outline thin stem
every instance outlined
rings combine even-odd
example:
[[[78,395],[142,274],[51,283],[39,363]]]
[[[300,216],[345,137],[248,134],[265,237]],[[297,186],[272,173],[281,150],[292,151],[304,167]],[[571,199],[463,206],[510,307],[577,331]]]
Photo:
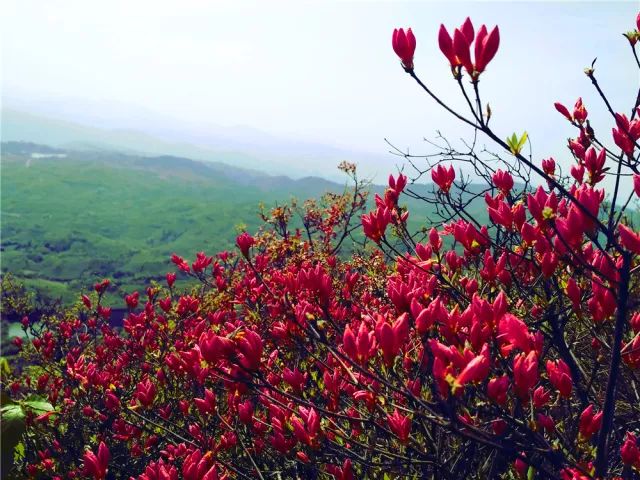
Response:
[[[628,305],[631,263],[632,256],[628,251],[622,254],[623,262],[620,274],[621,278],[615,320],[614,341],[611,347],[611,357],[604,404],[602,428],[598,437],[596,459],[595,463],[596,469],[596,477],[605,477],[608,470],[608,446],[609,435],[612,428],[615,409],[615,395],[621,358],[621,346],[625,329]]]

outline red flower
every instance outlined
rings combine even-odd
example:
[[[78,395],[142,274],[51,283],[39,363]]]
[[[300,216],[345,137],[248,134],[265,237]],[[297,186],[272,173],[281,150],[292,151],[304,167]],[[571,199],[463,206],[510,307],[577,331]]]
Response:
[[[91,309],[92,307],[92,303],[90,299],[87,295],[83,294],[81,298],[83,303],[87,309]]]
[[[302,392],[305,385],[309,377],[308,373],[303,374],[297,367],[292,370],[287,367],[283,370],[282,377],[283,381],[290,385],[296,392]]]
[[[307,408],[300,406],[298,409],[303,419],[293,416],[291,418],[291,423],[293,427],[294,434],[299,441],[309,446],[317,446],[317,438],[320,431],[320,418],[315,409],[313,408]]]
[[[384,317],[380,317],[376,325],[375,330],[378,342],[382,350],[385,361],[390,367],[393,363],[393,361],[398,354],[403,345],[408,338],[409,328],[408,313],[403,313],[392,325],[385,320]]]
[[[587,111],[583,104],[581,96],[579,97],[574,106],[573,117],[577,123],[582,124],[586,119],[588,115]]]
[[[470,49],[470,42],[462,31],[458,29],[455,29],[453,39],[453,50],[457,58],[460,63],[467,71],[472,76],[474,68],[471,60]]]
[[[515,348],[527,353],[534,349],[535,343],[535,339],[524,322],[510,313],[506,313],[501,318],[498,325],[499,339],[509,345],[501,347],[503,355],[508,353]]]
[[[104,293],[110,284],[110,282],[107,278],[101,281],[101,282],[94,284],[94,290],[99,294],[100,294]]]
[[[555,170],[556,166],[555,161],[552,157],[548,159],[543,159],[542,162],[542,168],[545,174],[552,176],[555,174]]]
[[[390,210],[386,207],[379,207],[375,211],[368,214],[362,215],[361,219],[363,227],[364,234],[376,243],[380,243],[381,239],[384,237],[386,229],[392,219]]]
[[[550,392],[543,387],[539,386],[534,390],[533,395],[533,405],[535,409],[539,409],[543,407],[549,403],[550,399]]]
[[[83,460],[83,475],[90,476],[95,480],[101,480],[106,478],[108,468],[108,464],[111,458],[109,450],[104,442],[100,442],[97,455],[91,451],[84,452]]]
[[[560,359],[556,362],[549,360],[546,363],[546,369],[549,376],[549,379],[552,384],[559,392],[562,397],[569,398],[572,390],[572,381],[570,369],[564,361]]]
[[[618,228],[620,237],[620,242],[623,247],[636,254],[640,254],[640,234],[636,233],[628,227],[622,224],[620,224]]]
[[[204,398],[195,398],[194,402],[197,408],[201,415],[205,416],[214,413],[216,405],[215,400],[215,395],[212,391],[207,388],[205,392]]]
[[[125,297],[125,301],[129,309],[134,309],[137,307],[139,300],[139,291],[138,293],[137,291],[132,294],[126,295]]]
[[[414,69],[413,59],[416,46],[416,39],[410,27],[407,31],[406,34],[402,28],[398,29],[394,29],[392,40],[392,45],[395,52],[401,60],[402,64],[406,70],[410,71]]]
[[[571,301],[573,306],[573,310],[579,310],[580,306],[581,298],[582,293],[580,288],[576,282],[574,278],[568,278],[567,285],[565,290],[567,295]]]
[[[470,45],[473,42],[474,38],[474,28],[471,20],[468,16],[463,23],[460,28],[460,31],[464,34],[465,38]]]
[[[470,48],[474,40],[474,27],[468,16],[461,27],[454,30],[453,40],[444,25],[440,26],[438,37],[439,48],[449,61],[453,72],[457,77],[457,73],[454,69],[459,66],[463,66],[469,74],[475,79],[479,74],[483,72],[488,64],[494,57],[498,50],[500,41],[499,29],[496,25],[489,33],[486,26],[482,25],[475,36],[475,44],[474,48],[475,60],[475,65],[471,59]]]
[[[529,397],[529,393],[538,381],[538,354],[533,350],[528,353],[529,354],[521,353],[515,357],[513,362],[514,382],[514,390],[521,400],[527,400]]]
[[[350,459],[347,459],[343,462],[342,467],[334,465],[328,465],[327,470],[330,474],[334,476],[336,480],[354,480],[353,470],[352,467],[352,463]]]
[[[171,261],[182,271],[186,273],[190,273],[190,267],[188,263],[181,257],[174,253],[171,257]]]
[[[249,330],[243,334],[239,334],[240,338],[237,344],[239,352],[239,356],[240,364],[246,369],[251,371],[259,369],[263,350],[263,344],[260,335],[253,331]]]
[[[433,181],[444,193],[448,193],[455,178],[455,172],[452,165],[446,168],[440,164],[435,168],[431,170],[431,176]]]
[[[498,169],[492,176],[492,180],[495,186],[505,195],[506,195],[510,192],[514,185],[514,181],[511,174]]]
[[[593,411],[594,408],[593,405],[589,405],[581,414],[579,424],[579,432],[582,437],[587,440],[591,438],[591,436],[599,430],[601,426],[603,413],[601,412],[594,414]]]
[[[484,24],[482,25],[475,40],[475,69],[477,73],[482,73],[488,64],[494,57],[499,47],[500,40],[499,29],[496,25],[491,32],[487,34],[487,30]]]
[[[538,425],[548,432],[553,432],[555,429],[555,423],[553,419],[549,416],[541,413],[538,413],[537,417],[537,421]]]
[[[612,128],[612,133],[614,141],[618,147],[619,147],[628,155],[632,155],[635,146],[635,142],[640,138],[640,120],[636,119],[630,122],[625,114],[615,113],[617,128]]]
[[[460,374],[456,377],[454,386],[463,386],[470,382],[475,383],[483,381],[489,373],[490,365],[488,354],[488,347],[485,343],[485,348],[483,348],[483,353],[473,358],[464,368]]]
[[[606,151],[602,148],[598,154],[596,154],[595,148],[591,147],[585,152],[584,165],[589,174],[590,184],[594,185],[604,179],[604,166],[606,158]]]
[[[626,436],[625,441],[622,446],[620,451],[622,460],[625,465],[634,466],[640,469],[640,448],[638,447],[637,438],[633,433],[627,432]]]
[[[500,377],[495,377],[490,380],[487,386],[487,394],[490,399],[496,403],[500,405],[504,405],[507,400],[507,393],[509,386],[509,377],[505,375]]]
[[[234,345],[233,341],[225,337],[216,335],[214,332],[203,332],[199,339],[198,345],[203,358],[208,362],[213,363],[222,358],[229,356],[234,350]]]
[[[203,456],[200,450],[195,450],[187,456],[183,463],[182,470],[183,480],[217,480],[218,478],[217,469],[214,463],[214,451],[209,451]]]
[[[554,105],[557,111],[567,118],[569,121],[573,121],[573,118],[569,111],[564,105],[559,102],[555,102]]]
[[[449,61],[451,66],[454,67],[458,66],[459,64],[458,60],[453,50],[453,46],[452,39],[447,30],[445,26],[442,23],[439,30],[438,38],[439,48]]]
[[[120,401],[118,397],[112,392],[108,391],[105,396],[105,405],[109,410],[113,411],[117,411],[120,407]]]
[[[393,414],[387,415],[387,420],[390,428],[393,433],[400,439],[401,443],[407,443],[409,436],[411,428],[411,419],[407,416],[403,416],[396,408]]]
[[[135,396],[142,405],[146,407],[150,406],[154,401],[156,394],[156,386],[148,378],[143,381],[138,383],[136,387],[136,392]]]
[[[251,247],[255,244],[255,240],[248,232],[244,232],[236,238],[236,244],[245,258],[249,258],[249,251]]]

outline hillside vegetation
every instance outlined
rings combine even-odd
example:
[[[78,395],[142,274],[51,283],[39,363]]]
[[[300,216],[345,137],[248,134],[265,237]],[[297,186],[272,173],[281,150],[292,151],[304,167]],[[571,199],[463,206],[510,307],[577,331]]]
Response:
[[[93,284],[98,278],[109,277],[116,286],[111,301],[121,305],[123,295],[141,287],[153,279],[160,280],[167,271],[173,269],[168,257],[174,252],[190,258],[194,251],[201,250],[211,253],[231,248],[240,229],[254,231],[260,224],[260,203],[269,208],[292,199],[318,198],[327,191],[340,192],[345,186],[314,177],[294,180],[236,168],[224,164],[193,161],[185,158],[166,156],[147,157],[121,154],[111,151],[74,151],[21,142],[3,143],[2,159],[2,270],[11,272],[42,297],[50,299],[62,298],[66,302],[75,300],[80,290]],[[418,202],[414,202],[411,221],[417,227],[431,209]],[[382,187],[372,187],[372,191],[382,191]]]

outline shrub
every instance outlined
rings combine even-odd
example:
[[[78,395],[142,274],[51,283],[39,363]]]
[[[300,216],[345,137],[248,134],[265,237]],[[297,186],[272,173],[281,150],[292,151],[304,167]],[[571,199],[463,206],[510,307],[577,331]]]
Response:
[[[142,479],[293,478],[638,478],[640,453],[637,441],[640,400],[636,378],[640,364],[639,260],[640,236],[628,222],[628,205],[640,190],[638,105],[628,118],[612,109],[591,67],[585,71],[612,114],[614,147],[589,124],[586,106],[579,99],[573,111],[555,104],[579,134],[568,146],[575,162],[566,176],[552,158],[536,162],[521,154],[528,136],[514,134],[504,140],[488,126],[492,113],[480,103],[479,78],[499,48],[499,28],[475,30],[469,19],[451,36],[443,25],[437,39],[468,104],[468,113],[453,111],[414,72],[414,33],[395,30],[392,44],[406,72],[441,106],[509,153],[459,152],[449,145],[423,162],[404,154],[416,175],[392,175],[384,197],[376,196],[374,209],[360,218],[368,243],[351,255],[340,257],[340,248],[358,226],[357,217],[366,206],[366,196],[351,164],[340,166],[355,181],[353,189],[300,207],[303,228],[289,227],[295,208],[281,207],[264,216],[265,228],[254,235],[245,232],[237,238],[237,251],[208,256],[201,251],[191,263],[175,255],[171,258],[181,275],[200,281],[198,289],[179,293],[175,273],[168,273],[166,283],[126,297],[129,311],[121,330],[109,325],[110,309],[102,303],[110,282],[102,281],[71,310],[25,326],[31,339],[21,353],[30,366],[4,384],[27,428],[16,451],[18,475],[47,478],[138,478]],[[433,204],[439,219],[415,234],[405,228],[409,212],[399,203],[403,195],[418,196]],[[471,165],[483,187],[472,186],[453,166],[457,161]],[[484,199],[489,217],[486,225],[468,213],[471,203]],[[435,185],[430,195],[417,194],[414,185],[428,171]],[[626,34],[634,52],[638,31]],[[614,177],[608,193],[602,183],[608,176]]]

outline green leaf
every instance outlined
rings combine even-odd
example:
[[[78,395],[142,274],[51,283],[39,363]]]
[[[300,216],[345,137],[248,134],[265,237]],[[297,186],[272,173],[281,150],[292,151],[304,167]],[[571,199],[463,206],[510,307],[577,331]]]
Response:
[[[535,470],[531,465],[528,469],[527,476],[527,480],[533,480],[535,477]]]
[[[11,368],[10,368],[8,360],[4,357],[0,357],[0,373],[3,377],[6,375],[10,375],[11,373]]]
[[[525,131],[521,137],[517,145],[517,149],[519,153],[520,152],[524,146],[528,138],[528,135],[526,131]]]
[[[4,432],[5,422],[9,423],[24,420],[25,414],[20,404],[10,404],[6,405],[0,409],[0,413],[3,425],[2,426],[2,430]]]
[[[25,431],[25,413],[21,405],[17,404],[4,405],[0,410],[1,428],[1,460],[4,472],[8,472],[12,469],[14,462],[15,451]]]
[[[39,412],[48,412],[54,410],[53,406],[48,402],[42,399],[38,398],[27,400],[22,403],[30,409]]]

